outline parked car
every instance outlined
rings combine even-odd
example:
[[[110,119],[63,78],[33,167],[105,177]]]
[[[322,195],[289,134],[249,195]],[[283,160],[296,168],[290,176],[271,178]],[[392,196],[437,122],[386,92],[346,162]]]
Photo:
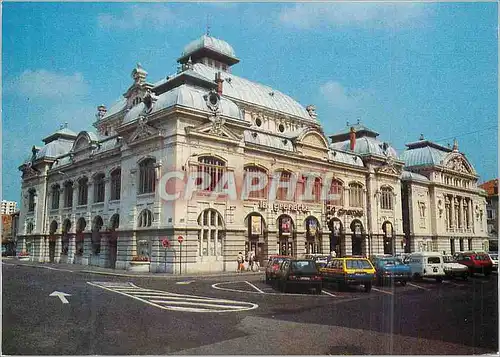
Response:
[[[326,266],[327,263],[329,258],[329,255],[323,254],[306,254],[305,257],[305,259],[309,259],[314,260],[319,269]]]
[[[270,282],[271,280],[275,279],[279,276],[280,272],[280,267],[281,265],[285,259],[291,259],[291,257],[289,256],[277,255],[271,255],[268,260],[266,267],[265,273],[266,279],[266,283]]]
[[[438,283],[442,282],[445,275],[443,261],[443,257],[441,253],[437,252],[413,252],[403,261],[410,266],[412,277],[413,279],[430,278],[434,278]]]
[[[492,261],[488,255],[484,252],[468,251],[470,252],[461,252],[456,254],[455,258],[458,262],[467,266],[469,270],[469,273],[471,276],[476,273],[483,273],[486,277],[490,275],[493,269],[493,265]]]
[[[411,270],[409,266],[403,263],[401,259],[394,257],[387,256],[372,258],[372,262],[376,270],[376,280],[378,285],[383,285],[384,283],[388,283],[392,284],[399,281],[402,286],[406,285],[407,281],[411,280]]]
[[[452,255],[443,255],[444,267],[444,269],[446,277],[451,278],[461,277],[463,280],[467,280],[469,275],[469,270],[467,266],[459,263],[456,260]]]
[[[329,261],[325,268],[321,268],[320,271],[323,277],[323,283],[336,283],[341,290],[350,285],[364,285],[365,292],[370,292],[375,275],[375,269],[371,263],[367,258],[357,257],[344,257],[340,258],[334,258]]]
[[[491,259],[493,264],[492,267],[493,271],[499,272],[498,271],[498,253],[496,253],[490,252],[489,255],[490,259]]]
[[[318,295],[322,292],[322,277],[318,269],[314,260],[306,259],[285,259],[281,266],[281,274],[279,282],[279,287],[281,291],[286,292],[288,288],[293,287],[309,290],[314,289]]]

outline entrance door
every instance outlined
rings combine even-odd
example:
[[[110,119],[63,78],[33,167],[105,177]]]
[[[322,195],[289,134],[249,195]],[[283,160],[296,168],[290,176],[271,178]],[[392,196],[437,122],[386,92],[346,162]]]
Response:
[[[289,239],[280,239],[280,243],[279,254],[282,255],[288,255],[293,256],[293,242],[288,240]]]
[[[51,240],[50,242],[49,240],[49,262],[52,263],[53,263],[55,258],[56,242]]]
[[[352,237],[352,255],[362,255],[362,239],[360,236],[354,235]]]
[[[391,238],[384,238],[384,254],[393,254],[393,239]]]
[[[115,239],[110,239],[108,242],[108,248],[109,260],[110,268],[115,269],[115,267],[117,256],[117,240]]]

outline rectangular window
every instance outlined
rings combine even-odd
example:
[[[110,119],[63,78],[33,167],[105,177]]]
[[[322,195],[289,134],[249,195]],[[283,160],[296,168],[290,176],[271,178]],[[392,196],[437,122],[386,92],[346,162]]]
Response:
[[[455,241],[454,239],[450,239],[450,250],[452,255],[455,254]]]
[[[65,197],[64,199],[65,207],[72,207],[73,205],[73,185],[74,184],[70,183],[65,186]]]
[[[121,170],[115,170],[111,175],[111,200],[120,200],[121,184]]]
[[[53,188],[52,193],[52,209],[58,209],[59,207],[60,195],[60,191],[59,186],[57,186]]]
[[[465,251],[464,250],[464,241],[461,237],[459,240],[459,247],[461,252]]]
[[[469,238],[468,241],[468,250],[471,251],[473,250],[472,245],[472,240],[473,242],[472,238]]]

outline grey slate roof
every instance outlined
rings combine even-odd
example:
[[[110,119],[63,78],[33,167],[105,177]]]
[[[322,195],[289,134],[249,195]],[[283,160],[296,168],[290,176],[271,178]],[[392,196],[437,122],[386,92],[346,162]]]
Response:
[[[417,181],[425,183],[427,183],[431,181],[426,177],[420,174],[415,173],[403,170],[401,178],[401,180],[406,181]]]
[[[357,138],[355,144],[353,152],[360,155],[370,155],[389,156],[394,158],[398,158],[398,155],[395,149],[388,144],[373,137],[368,137],[364,136],[366,137]],[[346,140],[341,142],[337,142],[330,144],[330,148],[345,151],[350,152],[350,140]],[[384,144],[388,145],[384,152]]]
[[[159,95],[157,100],[154,104],[151,113],[159,111],[166,108],[172,107],[176,105],[192,108],[211,113],[203,97],[209,91],[184,84]],[[235,119],[242,120],[241,111],[235,103],[223,96],[221,97],[220,106],[221,114]],[[130,110],[125,116],[123,123],[131,122],[137,119],[145,110],[145,104],[142,102],[130,109]]]
[[[204,35],[199,38],[191,42],[185,46],[183,51],[181,57],[184,57],[202,48],[208,48],[215,51],[230,57],[236,58],[234,50],[227,42],[207,35]]]

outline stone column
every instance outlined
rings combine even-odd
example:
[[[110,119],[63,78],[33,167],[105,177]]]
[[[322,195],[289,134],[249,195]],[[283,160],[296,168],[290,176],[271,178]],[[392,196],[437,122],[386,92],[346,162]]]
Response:
[[[472,232],[473,222],[473,207],[471,198],[469,198],[468,201],[468,224],[467,228],[471,230]]]
[[[455,216],[454,218],[455,212],[455,207],[454,209],[455,203],[455,199],[453,195],[449,195],[450,201],[450,225],[451,231],[454,231],[455,223]]]
[[[56,237],[55,251],[54,254],[54,262],[59,263],[61,263],[62,251],[62,241],[64,233],[62,231],[61,234]]]

